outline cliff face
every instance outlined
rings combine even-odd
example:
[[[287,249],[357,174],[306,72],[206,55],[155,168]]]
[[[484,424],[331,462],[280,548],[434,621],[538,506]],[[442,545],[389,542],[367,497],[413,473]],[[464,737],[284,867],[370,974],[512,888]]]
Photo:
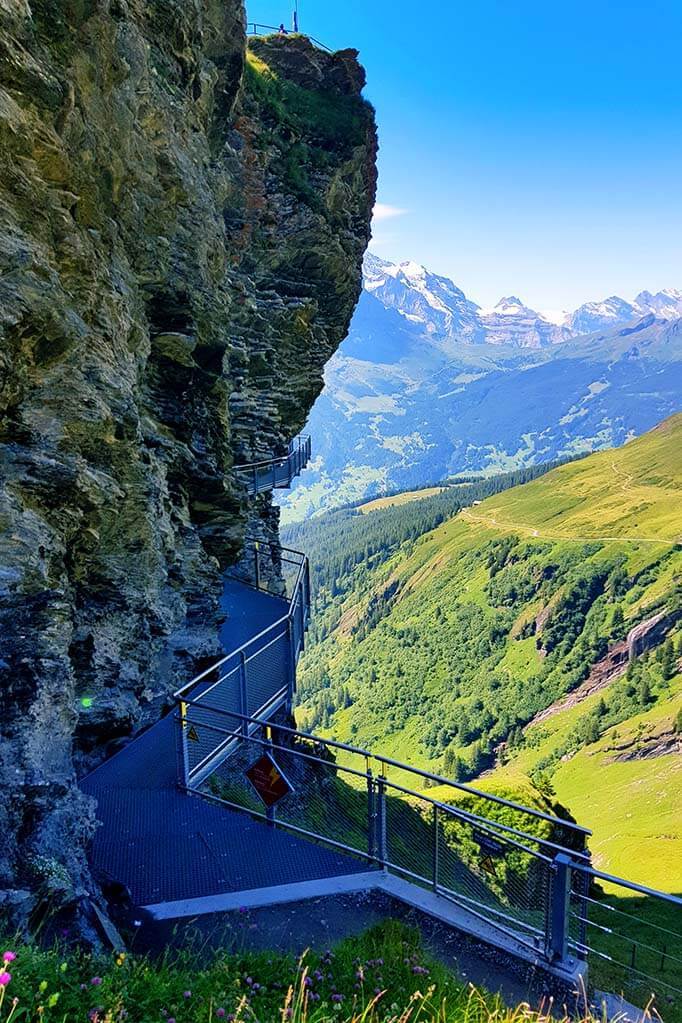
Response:
[[[372,111],[359,96],[365,78],[352,50],[328,56],[298,37],[261,40],[247,53],[242,4],[236,0],[31,0],[7,0],[0,14],[0,665],[3,696],[0,755],[0,887],[6,910],[23,901],[20,889],[71,898],[91,888],[84,852],[95,823],[93,808],[77,788],[76,776],[106,753],[108,744],[158,716],[168,695],[215,647],[221,568],[238,557],[247,521],[272,534],[278,519],[266,498],[251,505],[231,471],[232,463],[279,453],[302,425],[322,383],[322,367],[344,337],[357,297],[375,187],[375,132]]]

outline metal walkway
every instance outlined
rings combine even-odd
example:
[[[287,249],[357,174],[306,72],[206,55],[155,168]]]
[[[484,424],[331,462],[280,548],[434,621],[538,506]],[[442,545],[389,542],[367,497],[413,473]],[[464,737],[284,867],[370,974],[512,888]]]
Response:
[[[510,959],[538,967],[571,988],[584,982],[587,963],[623,971],[618,984],[643,1006],[653,990],[670,1001],[682,993],[671,973],[680,932],[681,899],[601,872],[591,865],[586,830],[576,823],[358,748],[286,727],[274,712],[292,707],[297,663],[310,613],[309,567],[305,556],[262,540],[249,540],[236,570],[240,577],[225,580],[221,606],[227,617],[220,636],[227,655],[176,692],[176,710],[82,780],[82,790],[96,798],[101,826],[93,843],[90,859],[95,870],[126,887],[135,906],[145,908],[157,919],[170,919],[249,905],[259,906],[341,892],[380,891],[504,953]],[[275,759],[282,778],[293,783],[274,808],[265,811],[244,772],[266,753]],[[633,909],[633,896],[655,901],[661,915],[654,924]],[[427,791],[432,784],[451,791],[452,802],[434,799]],[[628,900],[626,911],[617,903],[624,893]]]
[[[274,490],[289,488],[292,482],[309,463],[311,455],[311,438],[307,436],[299,436],[290,442],[286,455],[261,461],[234,466],[234,472],[242,481],[249,495],[253,496]]]
[[[367,871],[367,864],[271,827],[179,789],[174,755],[176,722],[169,716],[156,724],[81,781],[82,790],[97,799],[97,817],[101,824],[92,846],[91,861],[95,870],[127,887],[134,905],[143,906],[339,876]],[[226,649],[233,649],[278,620],[288,602],[231,580],[226,581],[221,604],[229,617],[220,635]]]

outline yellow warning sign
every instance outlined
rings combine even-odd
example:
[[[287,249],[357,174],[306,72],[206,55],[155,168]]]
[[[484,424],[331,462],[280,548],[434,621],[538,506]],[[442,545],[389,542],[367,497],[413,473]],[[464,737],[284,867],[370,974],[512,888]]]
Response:
[[[199,742],[199,736],[194,725],[190,725],[187,735],[188,739],[194,742]]]
[[[480,862],[483,869],[488,873],[493,875],[496,873],[495,869],[495,865],[491,856],[488,855],[483,857]]]

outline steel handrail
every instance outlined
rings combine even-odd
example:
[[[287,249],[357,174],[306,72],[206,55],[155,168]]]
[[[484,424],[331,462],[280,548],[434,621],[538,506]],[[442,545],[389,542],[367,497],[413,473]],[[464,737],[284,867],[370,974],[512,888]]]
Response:
[[[434,781],[439,784],[457,788],[468,793],[504,806],[511,809],[520,810],[536,818],[541,819],[553,824],[559,823],[573,831],[588,836],[592,834],[591,830],[573,822],[547,814],[542,811],[513,802],[448,778],[425,771],[419,768],[410,766],[379,754],[367,754],[377,761],[396,768],[414,773],[428,780]]]
[[[477,796],[484,800],[516,810],[532,817],[542,819],[553,825],[565,825],[583,834],[592,834],[589,830],[558,817],[554,817],[534,809],[438,776],[380,756],[362,748],[357,747],[278,724],[276,729],[293,737],[354,754],[368,761],[381,761],[396,766],[410,774],[437,779],[443,784]],[[547,846],[569,852],[575,856],[584,855],[576,850],[572,850],[546,839],[532,835],[499,822],[492,821],[473,812],[438,801],[418,791],[404,788],[395,782],[385,779],[388,785],[430,803],[441,807],[451,814],[466,815],[476,822],[492,825],[498,828]],[[226,718],[235,718],[239,721],[263,725],[261,719],[234,711],[226,711],[217,707],[206,707],[197,700],[185,699],[187,706],[196,706]],[[216,732],[222,732],[217,725],[202,725]],[[341,769],[345,769],[344,765],[336,765]],[[227,728],[222,734],[229,734]]]
[[[623,878],[603,872],[589,864],[576,862],[571,864],[572,868],[594,877],[643,895],[657,897],[671,904],[682,908],[682,898],[668,893],[629,881]]]
[[[253,644],[261,640],[271,632],[293,618],[293,609],[296,598],[302,587],[302,583],[306,569],[307,557],[300,552],[285,548],[280,548],[281,551],[297,555],[301,560],[297,562],[289,562],[300,565],[293,588],[291,598],[280,598],[286,600],[289,606],[287,611],[284,615],[236,648],[215,662],[185,685],[181,687],[172,694],[174,701],[181,701],[193,704],[197,702],[185,699],[185,694],[229,661],[243,653]],[[268,541],[247,541],[251,543]]]
[[[247,22],[247,35],[280,34],[280,27],[267,25],[262,23],[252,22]],[[311,36],[298,30],[287,30],[284,35],[303,36],[315,45],[329,53],[335,52],[331,48],[314,37]],[[267,33],[260,32],[259,29],[267,29]]]
[[[310,444],[310,435],[300,435],[290,442],[287,454],[284,455],[248,463],[241,463],[233,466],[233,471],[237,472],[250,471],[256,469],[284,463],[288,461],[306,445]]]

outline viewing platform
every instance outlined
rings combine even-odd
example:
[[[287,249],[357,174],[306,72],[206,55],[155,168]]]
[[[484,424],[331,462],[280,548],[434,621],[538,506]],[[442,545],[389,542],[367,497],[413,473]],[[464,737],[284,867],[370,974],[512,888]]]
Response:
[[[235,465],[234,472],[244,484],[249,495],[256,495],[278,489],[286,489],[308,464],[311,457],[311,438],[307,436],[299,436],[290,442],[287,454],[277,458],[250,463]]]
[[[581,894],[568,888],[552,911],[552,873],[557,854],[568,852],[584,863],[584,828],[441,779],[440,783],[477,798],[477,809],[449,805],[427,797],[425,784],[436,777],[382,757],[287,727],[295,689],[296,662],[303,648],[310,611],[309,565],[303,554],[251,539],[237,568],[225,579],[221,603],[227,618],[220,635],[227,654],[175,693],[178,708],[82,780],[83,791],[97,799],[98,828],[90,858],[97,875],[125,887],[133,904],[160,920],[351,891],[379,891],[534,966],[543,963],[569,985],[582,970],[579,946],[569,946],[569,901]],[[284,798],[275,806],[263,803],[247,773],[266,756],[286,781]],[[521,876],[507,869],[507,856],[523,865]]]
[[[635,945],[652,958],[650,970],[662,992],[677,990],[666,975],[668,932],[662,927],[657,945],[634,940],[618,915],[629,917],[615,905],[604,903],[603,887],[624,897],[645,896],[667,910],[682,907],[681,899],[603,873],[592,866],[587,845],[589,832],[574,822],[329,738],[308,734],[291,727],[297,663],[304,646],[311,607],[310,576],[307,557],[264,540],[247,540],[240,562],[225,577],[220,603],[226,619],[219,635],[226,655],[175,692],[175,709],[81,781],[82,790],[96,799],[99,826],[90,851],[95,877],[114,882],[128,892],[132,905],[160,921],[356,892],[377,892],[441,923],[530,970],[541,970],[564,994],[581,989],[589,963],[625,964]],[[439,799],[428,793],[437,786]]]
[[[176,758],[177,718],[173,713],[158,722],[83,779],[80,788],[96,799],[99,824],[91,850],[91,863],[97,874],[125,886],[134,905],[141,908],[224,895],[284,884],[297,884],[367,871],[367,864],[273,828],[269,828],[180,788]],[[227,616],[220,638],[229,653],[222,662],[222,703],[225,709],[242,707],[237,679],[229,697],[232,665],[244,665],[247,687],[247,710],[257,712],[263,721],[281,707],[293,690],[293,669],[302,645],[308,614],[307,563],[302,556],[287,558],[286,550],[282,556],[297,563],[294,586],[288,594],[274,595],[262,583],[260,588],[226,577],[220,605]],[[197,678],[187,688],[196,697],[209,675]],[[199,762],[208,743],[205,738],[189,745],[197,748]],[[197,716],[194,727],[202,733],[201,717]],[[201,770],[192,776],[195,782],[203,775]],[[260,552],[258,557],[264,561],[268,554]]]

